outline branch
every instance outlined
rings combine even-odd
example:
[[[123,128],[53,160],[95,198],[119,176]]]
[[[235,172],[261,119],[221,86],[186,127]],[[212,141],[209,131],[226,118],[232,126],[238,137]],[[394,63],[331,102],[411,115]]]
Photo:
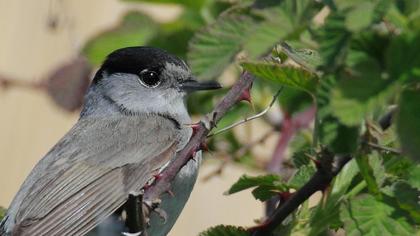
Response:
[[[307,183],[276,209],[267,221],[267,222],[260,226],[249,229],[253,236],[265,236],[272,235],[272,232],[294,211],[313,194],[318,191],[323,191],[330,184],[333,179],[341,170],[345,165],[347,163],[351,160],[351,156],[336,156],[329,162],[324,165],[320,166],[317,171]],[[329,159],[328,157],[325,159]]]
[[[27,80],[10,78],[5,77],[1,75],[0,76],[0,88],[5,89],[12,87],[26,88],[33,89],[39,89],[43,88],[43,86],[42,82],[36,81],[35,82]]]
[[[236,103],[249,97],[249,91],[254,80],[253,76],[246,72],[245,72],[218,104],[212,112],[206,115],[205,119],[196,124],[193,125],[193,134],[190,140],[182,150],[178,152],[175,158],[161,173],[159,178],[149,188],[145,189],[144,198],[145,201],[151,201],[159,198],[160,195],[166,192],[170,191],[171,182],[172,182],[176,175],[185,164],[193,157],[196,152],[202,148],[202,145],[205,141],[211,129],[213,129],[221,119]]]

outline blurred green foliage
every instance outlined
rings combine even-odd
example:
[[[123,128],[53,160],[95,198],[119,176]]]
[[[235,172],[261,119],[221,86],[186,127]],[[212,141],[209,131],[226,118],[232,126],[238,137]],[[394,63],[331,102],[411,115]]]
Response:
[[[304,110],[312,104],[316,104],[317,110],[312,138],[299,145],[290,145],[294,174],[288,179],[276,174],[254,177],[244,175],[227,193],[231,194],[252,187],[254,197],[263,201],[292,189],[298,189],[305,184],[317,169],[308,156],[317,159],[322,158],[317,154],[320,149],[326,149],[336,154],[350,155],[356,158],[347,164],[328,189],[322,204],[312,207],[305,203],[277,230],[283,235],[321,235],[332,230],[343,229],[349,235],[414,235],[419,233],[420,145],[420,0],[323,0],[319,1],[305,0],[266,1],[260,0],[216,0],[182,1],[170,0],[148,1],[133,0],[129,2],[149,2],[180,5],[184,11],[172,22],[160,23],[139,12],[128,12],[119,26],[102,33],[88,42],[83,51],[92,63],[98,65],[110,51],[116,48],[134,45],[149,45],[163,48],[187,60],[198,79],[215,79],[228,69],[237,77],[240,66],[262,80],[256,80],[253,92],[255,110],[263,110],[267,105],[272,92],[284,85],[284,93],[278,100],[283,112],[288,115]],[[224,144],[224,151],[233,156],[233,160],[257,168],[264,169],[249,150],[242,154],[243,158],[234,156],[244,145],[232,131],[212,138],[211,144],[216,150],[219,144]],[[201,114],[210,111],[215,97],[221,96],[225,91],[217,93],[204,93],[195,95],[187,102],[191,112]],[[242,104],[233,109],[220,123],[221,128],[251,113],[249,106]],[[210,229],[200,235],[248,235],[244,229],[228,226],[219,226]],[[385,131],[381,129],[380,118],[389,110],[395,111],[391,115],[393,125]],[[279,126],[265,118],[266,123],[271,126]]]

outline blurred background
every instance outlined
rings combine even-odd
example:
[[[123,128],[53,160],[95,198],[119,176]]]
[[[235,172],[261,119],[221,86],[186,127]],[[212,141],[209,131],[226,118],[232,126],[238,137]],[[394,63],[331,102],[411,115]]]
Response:
[[[163,44],[170,51],[184,57],[185,49],[192,30],[206,23],[203,19],[194,15],[188,16],[192,11],[187,11],[179,4],[132,3],[115,0],[41,0],[35,1],[13,0],[0,0],[0,109],[0,206],[7,207],[27,175],[36,163],[66,132],[77,121],[83,92],[91,75],[105,56],[114,49],[124,46],[150,44],[158,46]],[[223,196],[223,192],[244,173],[256,174],[256,170],[227,162],[223,162],[220,156],[213,154],[208,157],[203,166],[196,186],[186,207],[170,235],[195,235],[208,227],[218,224],[253,225],[253,219],[259,218],[263,212],[262,204],[254,200],[249,191],[230,196]],[[208,175],[218,170],[222,162],[225,167],[222,174],[208,179]],[[183,25],[186,17],[192,17],[189,26]],[[206,10],[207,20],[212,21],[211,10]],[[229,75],[225,75],[225,85],[230,85]],[[176,33],[177,27],[186,32]],[[167,40],[174,42],[168,47]],[[271,137],[271,143],[275,142],[275,137]],[[119,31],[113,35],[109,33],[113,31]],[[257,129],[265,129],[257,125]],[[251,107],[245,103],[245,108]]]

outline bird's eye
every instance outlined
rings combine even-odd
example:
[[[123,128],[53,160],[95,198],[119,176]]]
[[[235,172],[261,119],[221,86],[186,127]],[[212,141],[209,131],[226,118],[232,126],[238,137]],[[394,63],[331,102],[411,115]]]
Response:
[[[140,81],[140,83],[147,87],[153,88],[158,86],[161,82],[159,77],[157,73],[154,71],[149,70],[145,69],[146,70],[141,71],[139,75]]]

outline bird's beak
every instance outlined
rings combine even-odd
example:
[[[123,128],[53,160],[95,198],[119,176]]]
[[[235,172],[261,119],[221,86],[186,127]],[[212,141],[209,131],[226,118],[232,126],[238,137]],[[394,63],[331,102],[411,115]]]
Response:
[[[202,90],[213,90],[222,88],[222,87],[218,82],[214,81],[199,81],[192,79],[188,79],[183,81],[182,81],[180,86],[181,90],[185,91],[186,92],[192,92]]]

